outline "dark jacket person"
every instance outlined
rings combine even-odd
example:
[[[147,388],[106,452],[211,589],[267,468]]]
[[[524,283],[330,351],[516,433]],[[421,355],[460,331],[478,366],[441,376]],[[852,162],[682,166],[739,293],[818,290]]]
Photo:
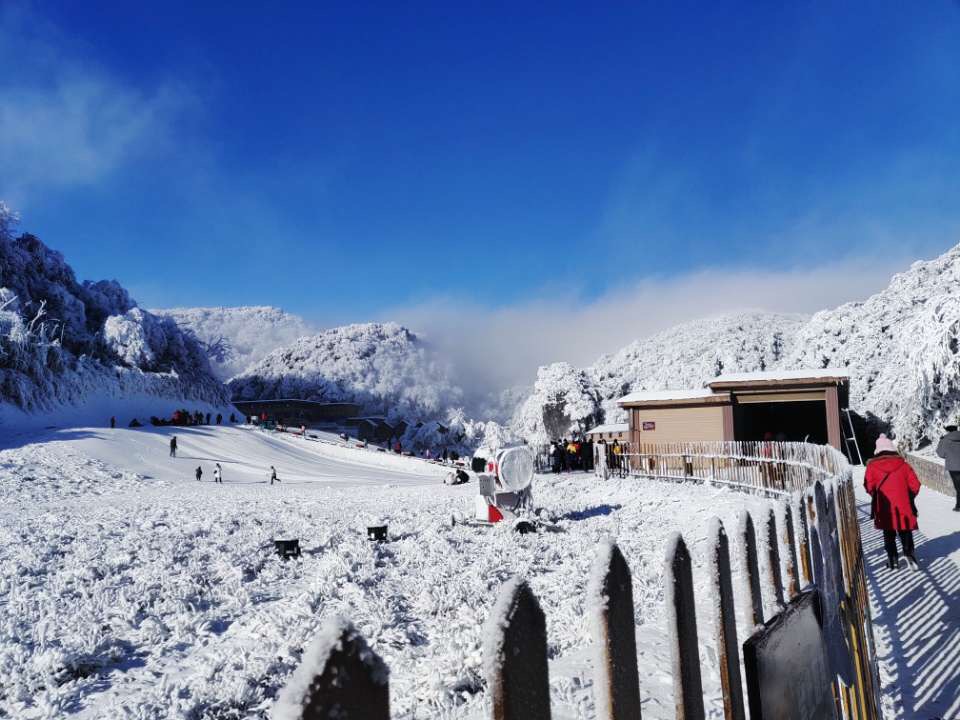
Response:
[[[954,512],[960,512],[960,433],[956,425],[949,425],[944,428],[947,433],[940,441],[937,447],[937,455],[944,459],[946,469],[950,476],[954,486],[956,498]]]

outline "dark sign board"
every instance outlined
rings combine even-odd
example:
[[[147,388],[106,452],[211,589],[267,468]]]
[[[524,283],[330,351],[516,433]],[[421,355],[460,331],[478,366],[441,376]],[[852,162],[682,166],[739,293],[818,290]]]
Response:
[[[654,431],[656,428],[656,423],[653,421],[643,421],[642,424],[642,431]]]
[[[770,620],[743,644],[744,662],[751,720],[836,720],[831,683],[830,661],[823,635],[819,592],[814,588],[803,593],[793,600],[784,611]]]

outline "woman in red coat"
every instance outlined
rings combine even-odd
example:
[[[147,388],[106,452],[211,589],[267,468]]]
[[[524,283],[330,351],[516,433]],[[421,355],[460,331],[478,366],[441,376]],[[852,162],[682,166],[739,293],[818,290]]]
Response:
[[[920,484],[912,468],[898,453],[893,442],[884,435],[880,435],[876,443],[875,457],[868,462],[865,477],[865,487],[872,499],[872,513],[876,528],[883,531],[885,548],[888,555],[888,567],[895,570],[899,567],[896,540],[898,534],[903,551],[911,567],[916,567],[912,531],[917,529],[917,512],[913,501],[920,489]]]

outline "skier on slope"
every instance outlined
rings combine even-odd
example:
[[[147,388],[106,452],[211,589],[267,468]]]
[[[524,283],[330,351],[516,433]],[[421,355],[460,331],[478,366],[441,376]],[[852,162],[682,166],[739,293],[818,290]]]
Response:
[[[276,470],[274,466],[270,466],[270,470],[269,477],[271,487],[275,482],[279,483],[280,481],[277,475]]]
[[[222,484],[223,483],[222,478],[222,469],[220,464],[216,462],[214,472],[214,482]]]
[[[892,570],[898,569],[899,565],[896,540],[898,536],[909,566],[915,569],[917,564],[914,552],[914,543],[912,531],[918,529],[917,514],[914,500],[920,489],[920,483],[912,468],[898,452],[893,442],[882,433],[876,441],[874,458],[867,462],[864,486],[871,498],[871,513],[876,528],[883,531],[884,544],[888,557],[888,568]]]
[[[945,460],[945,467],[951,478],[955,489],[955,512],[960,512],[960,432],[955,424],[943,427],[947,434],[940,440],[936,450],[938,456]]]
[[[195,471],[195,475],[197,482],[201,481],[203,472],[202,471],[202,467],[198,466]]]
[[[176,436],[173,436],[170,441],[170,457],[176,457],[177,444],[177,440]]]

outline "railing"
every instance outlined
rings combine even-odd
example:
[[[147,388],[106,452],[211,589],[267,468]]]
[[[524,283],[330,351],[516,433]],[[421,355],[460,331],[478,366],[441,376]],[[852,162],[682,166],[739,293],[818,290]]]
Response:
[[[933,459],[920,456],[907,452],[906,459],[916,473],[921,484],[935,491],[951,497],[956,497],[956,491],[943,463]]]
[[[828,669],[819,687],[802,687],[809,679],[789,677],[784,684],[799,698],[825,694],[836,718],[880,719],[879,683],[851,470],[841,453],[811,445],[718,443],[632,448],[629,456],[643,474],[661,470],[669,478],[728,484],[736,488],[768,493],[777,498],[778,512],[771,508],[757,519],[744,511],[731,540],[721,521],[713,519],[708,535],[709,581],[714,598],[711,622],[718,650],[715,666],[706,669],[721,678],[725,718],[743,720],[749,704],[751,720],[766,719],[755,662],[745,667],[737,632],[737,612],[746,628],[764,627],[749,638],[751,643],[812,591],[819,599],[822,632]],[[388,672],[382,661],[348,622],[335,619],[321,632],[278,700],[274,717],[280,720],[314,720],[320,718],[389,718]],[[505,583],[484,629],[484,673],[495,720],[533,720],[550,717],[546,623],[538,601],[521,577]],[[606,720],[642,717],[631,575],[628,562],[614,542],[605,541],[595,556],[588,586],[586,606],[594,652],[594,691],[597,717]],[[705,716],[692,567],[685,539],[677,532],[667,546],[664,579],[668,629],[673,650],[673,677],[677,719],[702,720]],[[762,595],[776,599],[777,613],[765,618]],[[741,572],[735,576],[730,562],[731,550],[739,555]],[[736,608],[734,587],[739,587],[744,606]],[[742,669],[746,672],[748,699],[743,696]],[[789,717],[807,717],[799,709]]]

